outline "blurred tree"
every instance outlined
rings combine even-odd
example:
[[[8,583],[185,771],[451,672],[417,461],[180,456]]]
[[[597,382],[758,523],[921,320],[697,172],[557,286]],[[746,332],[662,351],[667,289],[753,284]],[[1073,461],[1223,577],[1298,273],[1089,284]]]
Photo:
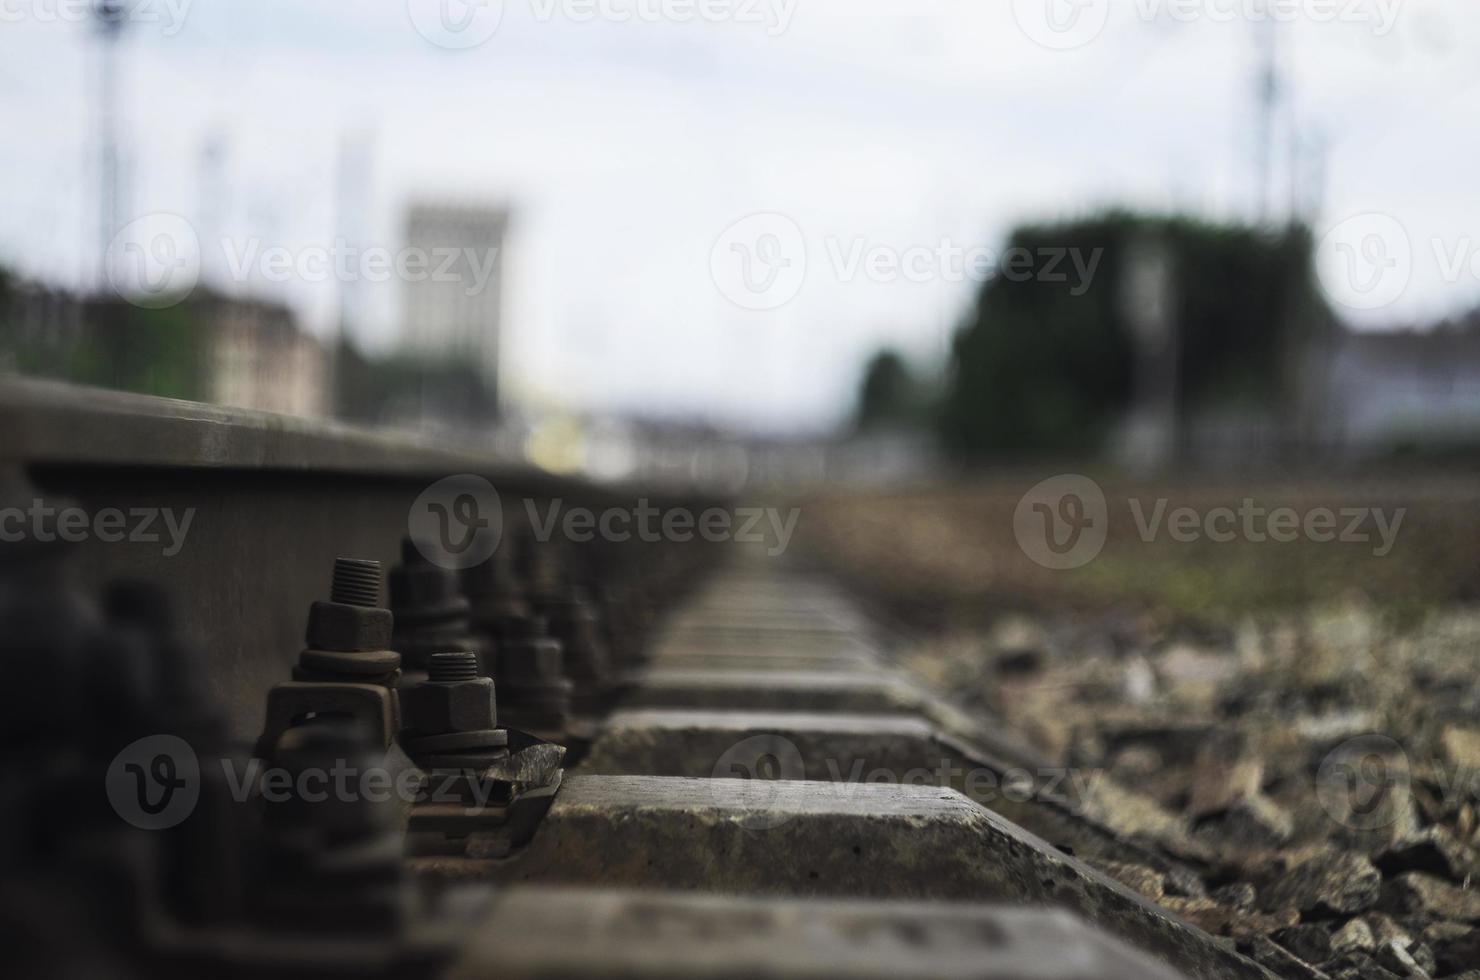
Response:
[[[1111,212],[1084,220],[1020,228],[1009,237],[1001,269],[985,283],[971,317],[954,339],[948,387],[940,415],[940,435],[947,448],[963,458],[1097,450],[1130,406],[1136,387],[1138,303],[1128,282],[1139,258],[1152,246],[1166,259],[1167,321],[1175,336],[1175,403],[1179,417],[1226,406],[1255,405],[1274,410],[1295,403],[1293,365],[1303,340],[1332,328],[1335,321],[1313,284],[1310,233],[1298,226],[1275,234],[1247,227],[1213,225],[1182,217],[1163,218]],[[1013,274],[1013,255],[1031,259]]]
[[[31,283],[24,284],[0,270],[0,352],[7,367],[19,373],[169,397],[198,400],[207,396],[206,331],[199,326],[199,312],[189,300],[159,309],[142,309],[118,299],[88,298]]]
[[[923,398],[921,387],[900,355],[892,349],[884,349],[876,353],[867,364],[860,387],[856,418],[857,428],[861,430],[901,424],[918,424],[922,418]]]

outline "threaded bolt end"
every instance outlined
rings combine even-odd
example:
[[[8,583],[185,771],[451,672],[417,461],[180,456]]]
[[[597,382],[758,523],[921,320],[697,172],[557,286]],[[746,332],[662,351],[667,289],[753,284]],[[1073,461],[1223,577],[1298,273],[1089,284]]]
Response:
[[[381,566],[378,561],[370,560],[339,558],[335,560],[330,598],[332,602],[363,607],[378,607],[380,603],[381,581]]]
[[[476,653],[469,651],[434,653],[428,661],[429,681],[436,683],[451,683],[476,679],[480,676]]]

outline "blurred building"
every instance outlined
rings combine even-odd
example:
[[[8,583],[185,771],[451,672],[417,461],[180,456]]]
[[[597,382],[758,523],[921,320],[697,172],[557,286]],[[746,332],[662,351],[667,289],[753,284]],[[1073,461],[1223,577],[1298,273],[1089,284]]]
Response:
[[[328,354],[317,340],[300,329],[289,308],[276,303],[211,296],[197,302],[204,325],[211,337],[206,368],[210,401],[223,405],[297,415],[318,416],[328,414]]]
[[[1342,332],[1316,351],[1312,360],[1310,390],[1320,403],[1323,426],[1329,440],[1351,450],[1480,444],[1480,314],[1474,314],[1457,324],[1449,323],[1424,331]]]
[[[117,389],[294,415],[323,416],[329,407],[328,354],[317,340],[300,329],[290,308],[277,303],[228,297],[200,289],[177,305],[156,309],[138,308],[114,296],[86,296],[29,282],[0,295],[0,369]]]
[[[430,361],[445,363],[458,361],[475,367],[491,397],[497,402],[500,353],[503,245],[509,219],[506,209],[472,205],[414,204],[407,210],[405,242],[409,253],[425,263],[425,273],[407,277],[403,284],[403,333],[406,349]]]

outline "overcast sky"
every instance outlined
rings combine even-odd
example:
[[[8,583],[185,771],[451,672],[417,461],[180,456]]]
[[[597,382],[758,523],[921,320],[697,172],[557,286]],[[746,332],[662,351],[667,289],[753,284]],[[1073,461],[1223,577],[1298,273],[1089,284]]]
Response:
[[[680,0],[492,0],[461,34],[438,34],[436,0],[134,0],[143,4],[121,47],[123,119],[129,191],[127,217],[160,211],[182,215],[200,235],[301,251],[330,244],[337,233],[335,162],[347,136],[369,141],[372,176],[356,238],[398,249],[405,203],[420,198],[506,203],[515,214],[507,248],[506,375],[513,396],[535,404],[687,415],[769,430],[817,429],[848,413],[862,361],[882,343],[933,363],[978,285],[925,263],[917,280],[866,273],[849,259],[872,250],[996,249],[1015,222],[1066,217],[1110,205],[1183,210],[1218,219],[1247,219],[1255,213],[1254,124],[1259,4],[1253,0],[1046,0],[953,0],[708,0],[709,23]],[[1349,317],[1363,327],[1412,321],[1464,309],[1480,299],[1480,194],[1476,194],[1480,8],[1470,0],[1292,0],[1277,38],[1295,127],[1303,134],[1305,189],[1321,188],[1316,230],[1362,230],[1346,260],[1379,262],[1406,246],[1400,284],[1354,295]],[[47,280],[76,283],[89,273],[96,248],[95,36],[56,0],[0,0],[0,261]],[[746,309],[716,283],[711,259],[732,223],[757,212],[780,216],[805,247],[805,266],[777,309]],[[335,323],[339,283],[247,276],[229,289],[288,300],[321,336]],[[380,348],[394,343],[399,294],[394,283],[357,283],[361,340]],[[225,148],[218,184],[206,179],[201,149],[215,139]],[[1288,201],[1285,139],[1280,138],[1276,200]]]

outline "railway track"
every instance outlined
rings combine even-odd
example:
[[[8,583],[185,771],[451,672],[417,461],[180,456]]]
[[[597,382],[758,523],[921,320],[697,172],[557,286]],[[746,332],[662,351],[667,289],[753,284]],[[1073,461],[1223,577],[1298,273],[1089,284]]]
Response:
[[[0,616],[14,693],[1,786],[13,813],[0,918],[28,941],[22,964],[55,972],[192,972],[449,976],[948,976],[1054,980],[1269,977],[1263,969],[1097,872],[1084,859],[1123,857],[1131,845],[1096,815],[1096,799],[1023,746],[930,694],[890,664],[865,610],[827,581],[732,544],[609,542],[578,550],[534,538],[518,501],[629,507],[637,494],[696,510],[724,503],[702,493],[597,486],[378,437],[217,409],[44,385],[21,385],[0,395],[12,432],[2,457],[8,506],[43,500],[84,510],[191,509],[191,536],[171,555],[156,542],[83,539],[8,550],[0,570]],[[473,473],[498,487],[503,547],[478,566],[446,567],[406,542],[409,513],[432,480]],[[357,775],[354,791],[328,791],[327,773]],[[163,820],[182,793],[192,798],[184,818]],[[407,792],[369,793],[369,774]],[[189,759],[175,759],[162,737],[187,744]]]

